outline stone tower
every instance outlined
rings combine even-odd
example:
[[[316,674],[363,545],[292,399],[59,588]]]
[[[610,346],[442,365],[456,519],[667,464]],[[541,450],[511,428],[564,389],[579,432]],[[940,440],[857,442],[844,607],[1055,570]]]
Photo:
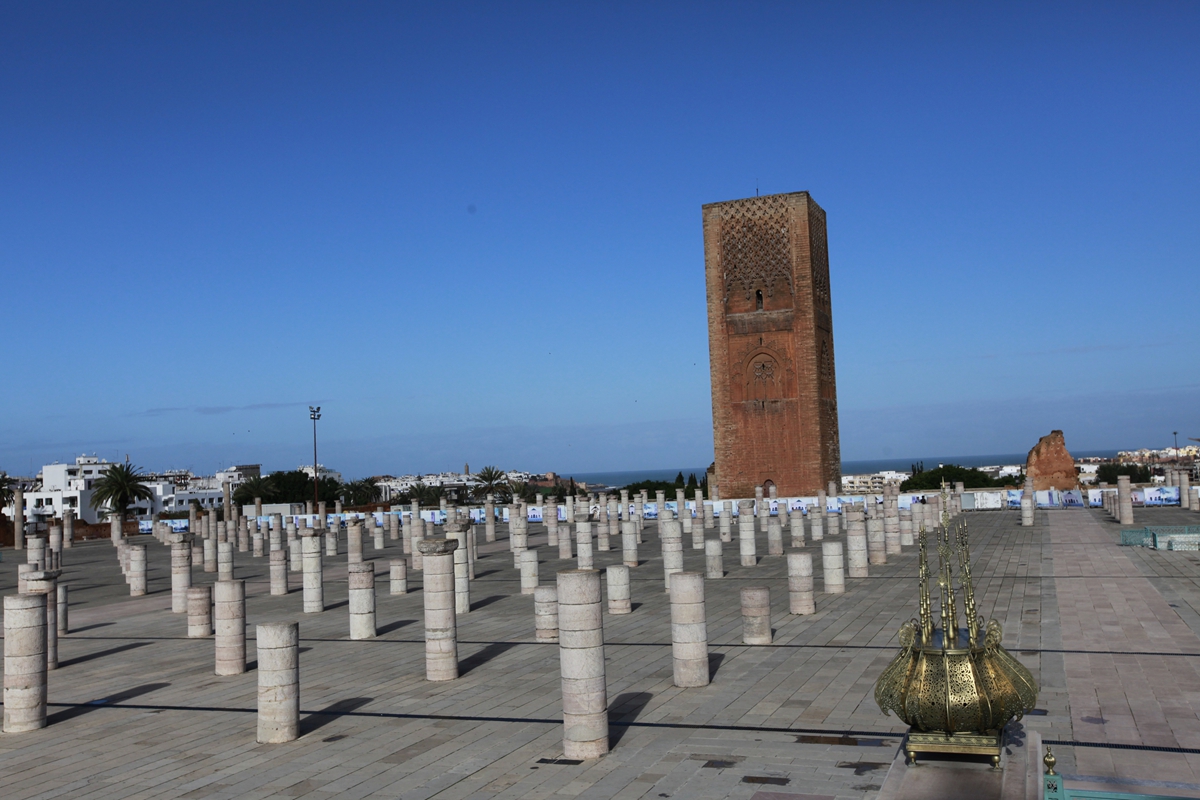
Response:
[[[780,496],[814,495],[831,481],[840,481],[840,453],[825,213],[805,191],[708,204],[702,207],[705,255],[717,489],[723,499],[754,497],[754,486],[775,484]]]

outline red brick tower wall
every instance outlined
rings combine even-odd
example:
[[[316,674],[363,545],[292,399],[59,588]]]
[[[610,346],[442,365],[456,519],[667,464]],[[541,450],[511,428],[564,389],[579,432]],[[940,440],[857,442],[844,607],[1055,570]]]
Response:
[[[781,496],[812,495],[840,476],[840,455],[825,213],[805,191],[709,204],[702,206],[705,253],[715,454],[717,485],[722,498],[752,497],[756,486],[773,482]]]

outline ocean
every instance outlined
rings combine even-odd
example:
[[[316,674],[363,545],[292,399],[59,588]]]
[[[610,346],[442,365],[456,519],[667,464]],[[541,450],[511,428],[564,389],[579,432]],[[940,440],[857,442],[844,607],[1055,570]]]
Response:
[[[925,469],[934,469],[940,464],[954,464],[967,467],[1025,464],[1027,453],[1009,453],[984,455],[892,458],[861,460],[846,460],[842,462],[842,475],[869,474],[882,471],[892,471],[909,472],[914,463],[923,462]],[[673,481],[678,473],[682,472],[685,479],[693,472],[699,481],[703,478],[706,467],[685,467],[681,468],[562,474],[564,479],[571,477],[589,484],[601,484],[618,487],[649,480],[662,481]],[[1116,456],[1117,450],[1072,452],[1073,457],[1095,457],[1110,458]]]

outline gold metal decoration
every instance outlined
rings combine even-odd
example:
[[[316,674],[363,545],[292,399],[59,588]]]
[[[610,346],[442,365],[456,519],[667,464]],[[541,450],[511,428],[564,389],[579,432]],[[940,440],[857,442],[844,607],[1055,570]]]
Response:
[[[885,714],[892,711],[910,727],[905,748],[909,759],[915,763],[917,752],[945,752],[990,756],[994,767],[999,765],[1004,728],[1012,719],[1019,719],[1036,704],[1038,686],[1029,671],[1002,647],[1002,626],[994,619],[985,624],[977,612],[971,572],[969,537],[965,522],[950,526],[946,488],[943,483],[941,524],[933,529],[938,559],[937,587],[940,625],[935,625],[931,600],[926,527],[919,529],[919,618],[905,622],[898,633],[902,650],[878,678],[874,699]],[[958,561],[958,591],[962,593],[965,627],[960,627],[952,563]]]

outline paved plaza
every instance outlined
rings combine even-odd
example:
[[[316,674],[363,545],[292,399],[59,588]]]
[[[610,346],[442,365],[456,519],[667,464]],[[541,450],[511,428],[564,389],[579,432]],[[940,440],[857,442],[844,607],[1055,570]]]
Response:
[[[820,547],[813,547],[817,614],[789,615],[785,559],[760,555],[758,567],[738,567],[737,542],[725,545],[725,578],[706,581],[712,684],[683,690],[672,685],[670,616],[655,525],[649,523],[632,578],[633,614],[603,616],[612,753],[593,762],[563,763],[558,645],[535,643],[533,597],[521,594],[503,526],[496,544],[480,544],[470,613],[457,619],[461,678],[440,684],[425,681],[421,571],[409,570],[409,595],[388,596],[386,559],[400,555],[399,541],[375,552],[367,539],[364,556],[378,559],[377,639],[350,641],[345,554],[325,560],[325,612],[302,614],[298,572],[287,597],[270,597],[267,559],[236,553],[235,577],[245,579],[250,637],[257,622],[299,620],[301,739],[287,744],[256,744],[255,649],[248,643],[249,672],[228,678],[214,675],[214,641],[186,638],[186,615],[170,612],[170,552],[148,536],[149,595],[131,599],[109,541],[79,543],[63,553],[63,580],[69,583],[71,632],[59,639],[60,668],[49,673],[49,727],[36,732],[0,735],[0,780],[6,800],[30,798],[441,798],[869,798],[877,795],[898,752],[905,725],[880,713],[873,700],[874,680],[896,652],[896,629],[917,613],[916,547],[871,568],[870,579],[847,579],[846,595],[821,595]],[[1075,785],[1200,798],[1200,554],[1117,547],[1119,527],[1099,511],[1038,511],[1036,527],[1020,528],[1018,511],[969,512],[980,612],[1004,625],[1004,644],[1040,680],[1039,711],[1014,726],[1010,749],[1017,763],[1029,730],[1055,743],[1060,769]],[[739,589],[750,584],[771,587],[773,645],[742,646]],[[538,547],[542,584],[574,562],[560,561],[537,524],[529,541]],[[1196,522],[1195,515],[1172,509],[1137,509],[1137,524]],[[16,567],[25,554],[5,549],[0,567],[0,594],[16,593]],[[704,572],[704,556],[685,534],[684,569]],[[595,553],[597,568],[620,562],[620,550]],[[216,579],[195,568],[195,586]]]

